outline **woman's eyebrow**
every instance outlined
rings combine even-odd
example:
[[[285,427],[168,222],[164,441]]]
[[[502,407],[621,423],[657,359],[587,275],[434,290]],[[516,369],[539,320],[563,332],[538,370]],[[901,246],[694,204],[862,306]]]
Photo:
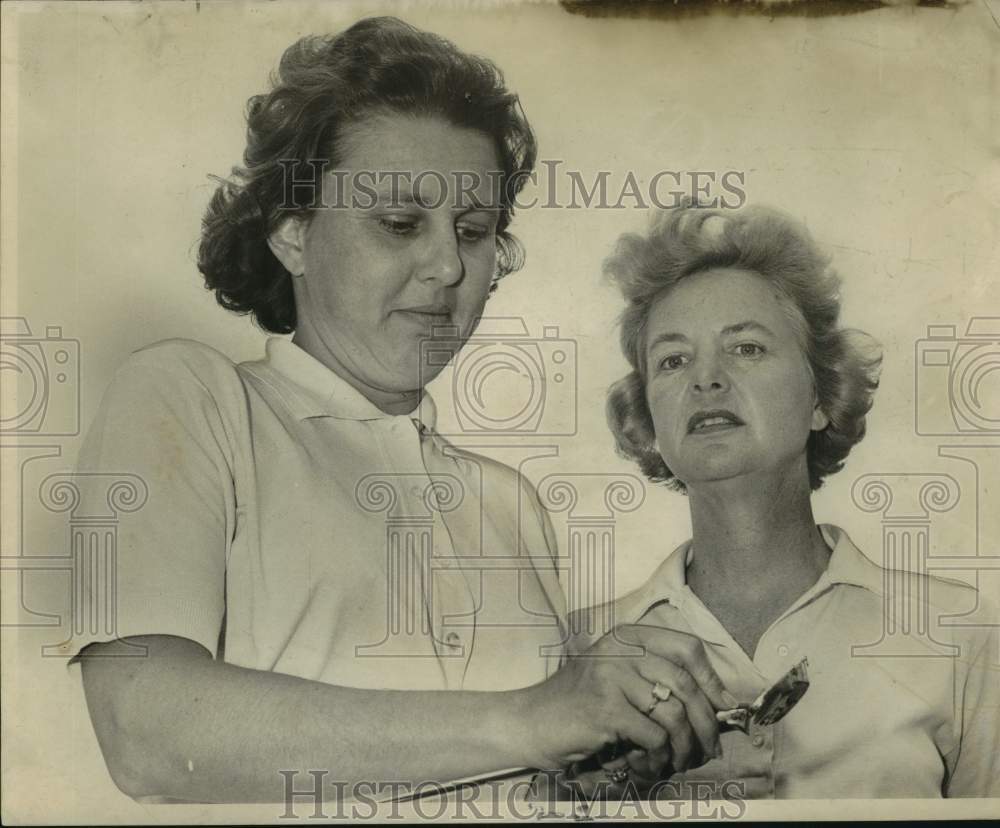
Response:
[[[690,341],[686,336],[680,333],[666,332],[657,335],[647,345],[647,352],[652,350],[658,345],[665,342],[682,342],[686,343]]]
[[[389,184],[375,188],[379,204],[390,206],[407,206],[414,205],[424,208],[433,208],[442,204],[441,197],[425,199],[418,193],[402,190]],[[455,203],[451,205],[453,210],[460,210],[464,212],[488,212],[499,213],[500,209],[498,205],[486,203],[473,193],[469,192],[461,194],[468,200],[461,203]],[[445,204],[450,196],[444,199]]]
[[[721,336],[729,336],[750,331],[759,331],[774,338],[774,332],[764,324],[751,320],[746,320],[724,327],[721,331]],[[648,344],[646,350],[650,353],[658,344],[675,342],[690,343],[689,338],[683,334],[674,332],[666,332],[656,335]]]
[[[724,327],[721,334],[725,336],[751,331],[759,331],[773,337],[774,333],[764,324],[751,320],[747,320]]]
[[[467,197],[468,202],[462,202],[454,205],[455,209],[459,209],[467,211],[499,212],[500,208],[499,204],[489,203],[480,199],[475,193],[469,192],[462,192],[463,197]]]
[[[376,193],[380,204],[391,207],[398,206],[404,206],[416,204],[420,206],[425,206],[420,197],[409,191],[400,189],[396,184],[384,184],[376,188]]]

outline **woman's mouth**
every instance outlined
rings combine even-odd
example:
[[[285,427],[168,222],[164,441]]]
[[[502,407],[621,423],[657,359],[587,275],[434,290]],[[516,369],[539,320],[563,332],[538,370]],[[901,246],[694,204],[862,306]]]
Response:
[[[396,312],[424,327],[448,326],[453,324],[451,310],[448,306],[432,305],[400,309]]]
[[[744,425],[743,421],[732,412],[725,410],[699,411],[688,420],[688,434],[711,434],[740,427]]]

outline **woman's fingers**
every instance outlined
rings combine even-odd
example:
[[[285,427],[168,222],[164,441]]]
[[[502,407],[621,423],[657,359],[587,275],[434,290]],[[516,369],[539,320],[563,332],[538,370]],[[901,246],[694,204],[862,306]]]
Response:
[[[717,755],[718,730],[713,707],[736,707],[709,662],[700,641],[693,636],[667,629],[636,625],[616,628],[615,635],[606,635],[584,653],[568,659],[552,678],[524,691],[536,699],[528,708],[538,713],[539,720],[558,726],[531,728],[540,737],[534,748],[541,766],[560,765],[582,759],[616,738],[626,739],[645,750],[655,751],[669,745],[669,756],[677,770],[689,767],[691,762],[701,763],[705,755]],[[671,689],[673,697],[652,707],[653,688],[657,682]]]
[[[677,770],[682,771],[699,764],[702,752],[696,736],[687,716],[683,703],[674,697],[665,702],[661,702],[650,715],[667,733],[673,756],[673,764]]]
[[[709,661],[702,642],[695,636],[674,630],[641,625],[616,628],[616,634],[621,640],[634,643],[645,648],[647,652],[680,666],[691,676],[709,700],[715,709],[729,709],[738,705],[738,701],[727,690]]]
[[[718,723],[711,703],[693,677],[682,667],[659,657],[648,656],[638,666],[639,674],[653,685],[658,683],[670,689],[673,697],[682,703],[688,720],[697,738],[704,756],[718,756],[721,752]]]
[[[622,739],[631,742],[647,751],[653,751],[661,748],[667,743],[669,735],[659,722],[652,719],[639,712],[635,707],[634,692],[625,690],[630,705],[623,705],[623,709],[619,715],[618,735]]]
[[[630,783],[639,791],[646,789],[656,782],[662,768],[667,762],[656,762],[651,758],[655,756],[662,756],[664,749],[657,751],[648,751],[637,748],[633,748],[622,754],[601,763],[600,767],[604,777],[604,781],[614,788]],[[577,771],[576,776],[581,776]]]
[[[672,754],[668,737],[668,744],[662,748],[654,751],[632,751],[627,756],[627,761],[638,777],[651,783],[663,777],[666,771],[667,775],[674,770],[672,763]],[[666,770],[669,764],[671,770]]]
[[[625,689],[629,701],[637,710],[641,709],[643,718],[660,734],[665,734],[666,742],[670,747],[675,769],[682,770],[687,768],[696,749],[696,737],[690,724],[683,704],[679,699],[673,698],[659,702],[650,711],[649,709],[655,699],[652,693],[652,684],[636,674],[635,681],[629,682]],[[662,736],[657,744],[651,739],[646,743],[636,742],[648,751],[657,751],[665,745]]]

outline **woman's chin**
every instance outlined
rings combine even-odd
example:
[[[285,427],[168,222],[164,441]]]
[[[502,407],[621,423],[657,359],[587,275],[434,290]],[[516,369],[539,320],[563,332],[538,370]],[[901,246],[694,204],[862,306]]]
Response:
[[[675,471],[676,476],[689,488],[726,482],[743,478],[752,472],[752,468],[739,458],[731,456],[727,457],[720,456],[713,458],[702,458],[696,466],[679,472]]]

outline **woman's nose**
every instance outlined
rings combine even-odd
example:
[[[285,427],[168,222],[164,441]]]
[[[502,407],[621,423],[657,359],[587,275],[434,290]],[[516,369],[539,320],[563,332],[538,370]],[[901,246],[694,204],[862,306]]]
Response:
[[[719,359],[709,358],[704,358],[695,362],[695,366],[692,376],[692,386],[694,390],[700,393],[726,391],[729,387],[729,380]]]
[[[460,254],[459,241],[453,228],[449,227],[447,231],[443,229],[427,236],[427,244],[421,264],[419,275],[422,280],[436,280],[445,285],[451,285],[461,280],[464,273],[464,263]]]

